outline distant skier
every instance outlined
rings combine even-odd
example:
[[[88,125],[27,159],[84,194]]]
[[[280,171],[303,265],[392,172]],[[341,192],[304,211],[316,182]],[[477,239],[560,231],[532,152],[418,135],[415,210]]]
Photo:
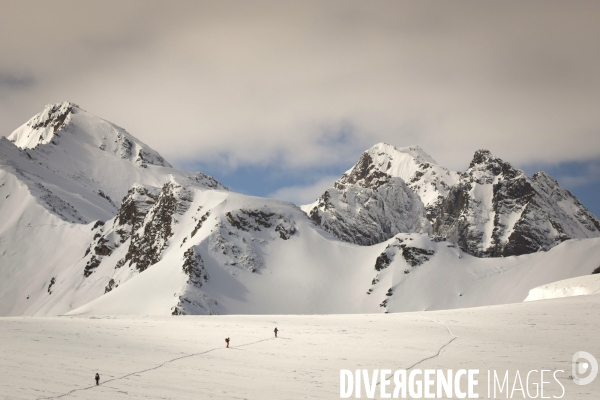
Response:
[[[277,338],[278,330],[276,326],[274,330],[275,338]]]
[[[229,347],[230,338],[225,338],[226,346],[226,348],[230,348]]]
[[[99,384],[100,377],[98,373],[96,373],[95,377],[96,385],[100,385]]]

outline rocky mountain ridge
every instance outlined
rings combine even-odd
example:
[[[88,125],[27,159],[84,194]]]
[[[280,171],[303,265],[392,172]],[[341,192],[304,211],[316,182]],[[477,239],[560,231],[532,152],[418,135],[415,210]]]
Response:
[[[533,253],[540,250],[548,250],[566,239],[600,237],[600,222],[568,191],[560,187],[557,182],[544,172],[536,173],[532,178],[485,150],[478,150],[465,173],[450,171],[440,166],[418,146],[398,148],[382,143],[364,152],[355,166],[346,173],[314,203],[303,208],[315,223],[342,240],[361,245],[380,243],[401,232],[422,232],[449,238],[470,254],[480,257],[500,257]],[[428,220],[423,220],[423,206]]]
[[[463,175],[441,167],[416,145],[396,151],[390,145],[377,145],[338,181],[310,218],[298,207],[290,203],[233,193],[208,175],[173,169],[159,154],[118,127],[84,111],[72,103],[52,105],[0,143],[0,315],[115,314],[154,315],[212,314],[393,312],[493,304],[524,300],[529,289],[556,280],[590,273],[597,267],[600,239],[571,240],[534,255],[491,260],[471,256],[461,249],[489,252],[477,232],[496,227],[500,238],[513,232],[523,235],[533,232],[525,227],[510,228],[504,214],[523,208],[522,215],[540,217],[536,232],[549,227],[541,223],[551,214],[563,231],[549,246],[597,226],[583,206],[544,173],[530,179],[483,151]],[[468,218],[497,203],[498,218],[481,222],[481,229]],[[570,225],[560,224],[568,217],[576,221]],[[359,237],[361,246],[348,243]],[[446,228],[444,237],[433,233]],[[577,262],[566,263],[577,253]],[[515,289],[505,289],[518,281]]]

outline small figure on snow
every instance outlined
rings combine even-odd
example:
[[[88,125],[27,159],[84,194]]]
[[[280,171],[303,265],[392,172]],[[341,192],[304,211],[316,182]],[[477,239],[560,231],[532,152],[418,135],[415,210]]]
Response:
[[[96,385],[100,385],[99,384],[100,377],[98,373],[96,373],[95,377]]]
[[[230,348],[229,347],[230,338],[225,338],[226,346],[226,348]]]
[[[275,326],[274,333],[276,338],[277,338],[278,330],[277,326],[276,328]]]

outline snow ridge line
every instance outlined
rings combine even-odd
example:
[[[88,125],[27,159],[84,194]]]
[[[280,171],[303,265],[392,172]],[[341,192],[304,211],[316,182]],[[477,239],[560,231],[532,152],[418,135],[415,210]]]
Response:
[[[107,383],[114,381],[125,379],[133,375],[140,374],[161,368],[167,364],[172,363],[179,360],[191,357],[202,355],[217,350],[221,349],[224,347],[220,347],[203,351],[205,352],[194,353],[168,360],[154,367],[143,370],[130,373],[123,376],[110,379],[103,382],[99,385],[94,385],[87,387],[75,389],[63,394],[55,396],[37,398],[37,400],[46,400],[62,398],[72,394],[79,391],[89,390],[94,388],[97,386],[101,386]],[[263,339],[253,342],[240,345],[235,347],[241,347],[253,345],[261,342],[276,339],[274,338],[266,338],[268,339]]]
[[[432,321],[445,326],[448,332],[452,337],[450,340],[439,348],[436,354],[418,361],[409,367],[404,369],[407,371],[426,361],[437,357],[441,354],[442,350],[448,346],[454,341],[459,338],[459,337],[452,332],[449,326],[445,322],[433,319],[433,318],[423,316],[421,317],[429,319]],[[375,385],[378,386],[381,384],[381,380]]]

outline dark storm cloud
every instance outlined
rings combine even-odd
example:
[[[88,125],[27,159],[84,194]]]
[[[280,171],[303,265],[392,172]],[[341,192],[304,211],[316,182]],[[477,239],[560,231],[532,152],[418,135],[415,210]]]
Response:
[[[91,112],[119,124],[173,160],[199,160],[230,165],[275,165],[280,168],[339,165],[380,140],[401,146],[419,144],[443,165],[464,169],[475,149],[486,148],[517,165],[552,163],[600,157],[600,117],[600,31],[598,2],[556,2],[547,0],[487,2],[470,1],[436,2],[272,1],[167,2],[147,1],[4,1],[0,7],[0,71],[30,71],[36,78],[26,90],[6,91],[0,98],[0,130],[7,135],[47,103],[70,99]]]

